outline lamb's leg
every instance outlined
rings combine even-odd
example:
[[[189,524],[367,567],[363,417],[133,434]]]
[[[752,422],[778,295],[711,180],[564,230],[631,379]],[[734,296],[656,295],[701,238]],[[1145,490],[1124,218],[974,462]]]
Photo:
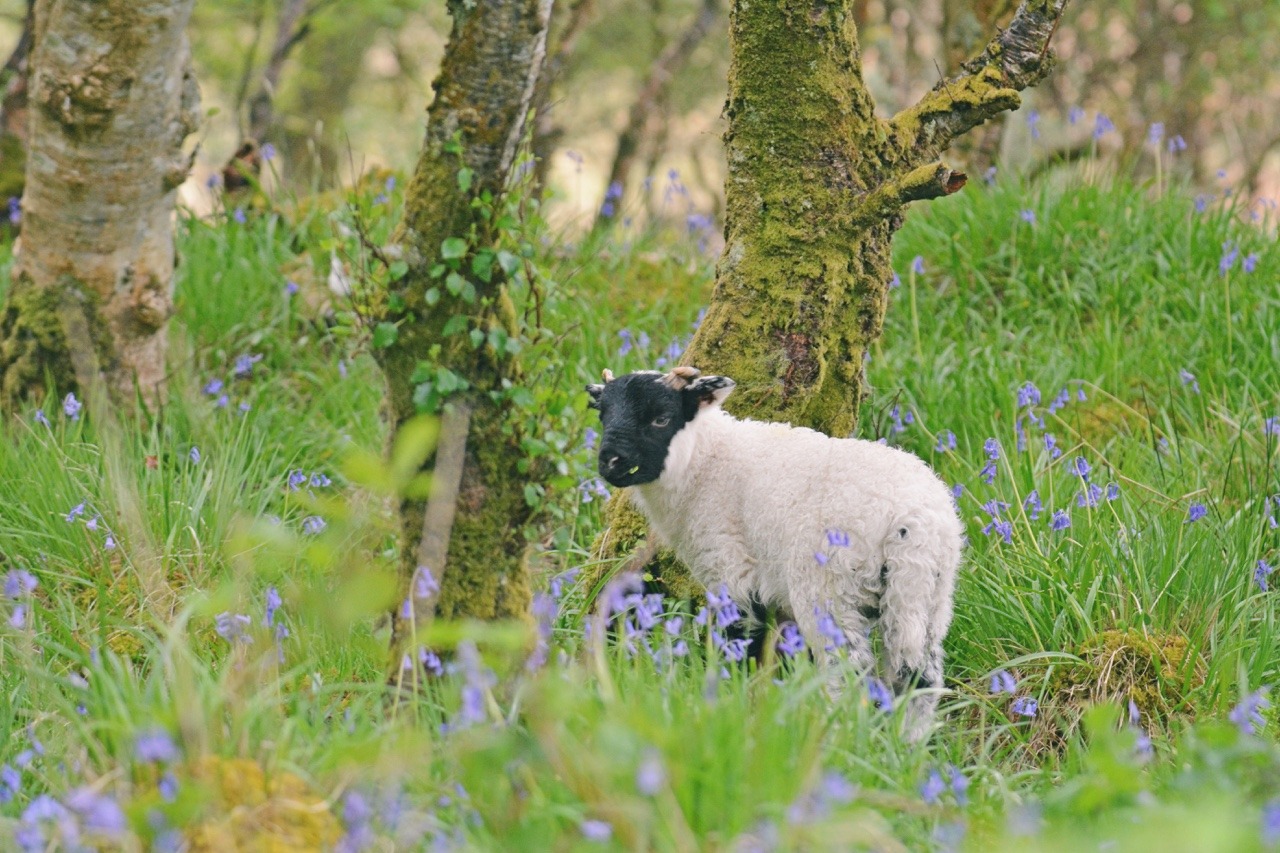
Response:
[[[828,665],[841,656],[847,657],[858,671],[868,674],[874,670],[875,659],[868,635],[875,619],[869,612],[841,601],[822,601],[817,595],[794,591],[791,595],[791,609],[800,631],[819,665]]]
[[[943,655],[942,642],[951,621],[955,570],[953,566],[938,567],[936,556],[903,548],[889,561],[882,607],[882,630],[886,666],[895,694],[907,695],[906,734],[909,740],[918,741],[927,735],[935,714],[943,681]]]

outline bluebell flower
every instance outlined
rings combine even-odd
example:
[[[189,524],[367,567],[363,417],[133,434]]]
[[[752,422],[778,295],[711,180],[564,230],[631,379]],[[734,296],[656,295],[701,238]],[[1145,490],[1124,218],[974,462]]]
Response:
[[[1085,110],[1076,104],[1068,109],[1068,118],[1069,124],[1074,126],[1076,124],[1085,116]]]
[[[612,825],[605,820],[589,819],[581,822],[580,829],[582,836],[588,841],[599,843],[604,843],[611,839],[613,830]]]
[[[1185,139],[1179,134],[1169,139],[1166,147],[1169,154],[1175,154],[1181,151],[1186,150],[1187,146]]]
[[[1120,489],[1117,483],[1109,483],[1106,489],[1105,499],[1109,502],[1116,500],[1120,497]]]
[[[826,534],[828,546],[833,547],[849,547],[851,541],[848,533],[837,529],[829,529]]]
[[[82,501],[71,509],[66,516],[65,519],[68,523],[72,523],[86,511],[87,501]]]
[[[199,464],[202,458],[200,450],[197,446],[193,445],[189,452],[189,458],[193,464]]]
[[[984,182],[988,185],[994,185],[997,175],[997,168],[995,165],[988,167],[984,173],[983,178]]]
[[[1012,694],[1016,693],[1017,683],[1012,674],[1007,669],[1001,669],[993,673],[990,680],[990,692],[993,694],[1007,693]]]
[[[1029,514],[1030,520],[1037,520],[1043,509],[1042,503],[1037,490],[1032,490],[1024,501],[1023,507]]]
[[[617,356],[624,356],[632,350],[633,346],[632,333],[627,329],[622,329],[617,333],[618,337],[622,339],[622,343],[617,352]]]
[[[898,289],[901,285],[901,281],[900,276],[895,270],[888,284],[888,289]]]
[[[1085,457],[1079,456],[1074,459],[1071,464],[1071,471],[1077,476],[1087,480],[1092,469],[1090,464]]]
[[[1069,389],[1064,386],[1048,407],[1049,413],[1052,414],[1065,407],[1070,401]]]
[[[741,619],[741,613],[736,603],[730,595],[726,584],[721,584],[718,590],[707,590],[707,603],[715,614],[717,625],[722,628],[735,623]]]
[[[175,775],[171,771],[167,771],[160,777],[157,787],[162,800],[169,803],[176,801],[178,792],[178,781]]]
[[[1062,455],[1062,451],[1056,446],[1056,439],[1051,433],[1046,433],[1043,437],[1043,442],[1046,450],[1049,454],[1051,459],[1057,459]]]
[[[1268,591],[1268,585],[1267,578],[1275,568],[1262,559],[1258,559],[1254,573],[1254,579],[1256,583],[1263,592]]]
[[[950,778],[950,787],[957,803],[962,806],[968,804],[968,790],[971,784],[969,779],[957,768],[953,765],[947,765],[947,772]]]
[[[1017,403],[1018,407],[1023,408],[1041,403],[1041,393],[1037,386],[1030,381],[1026,381],[1017,391]]]
[[[935,447],[935,452],[947,452],[957,449],[957,440],[954,432],[947,430],[942,430],[937,437],[937,443]]]
[[[21,773],[8,764],[4,764],[0,769],[0,803],[10,802],[15,796],[21,793]]]
[[[800,654],[805,650],[806,646],[803,636],[794,622],[786,622],[781,626],[779,638],[777,644],[777,649],[786,657],[793,657]]]
[[[1239,255],[1239,249],[1233,241],[1228,240],[1222,244],[1222,255],[1220,259],[1219,268],[1220,276],[1225,276],[1233,267]]]
[[[1189,506],[1188,517],[1185,523],[1190,524],[1198,521],[1205,517],[1208,513],[1208,509],[1204,504],[1198,503],[1193,503]]]
[[[82,404],[77,399],[74,392],[69,392],[65,397],[63,401],[63,408],[65,416],[74,421],[78,419],[82,408]]]
[[[307,481],[307,476],[303,471],[296,469],[287,474],[287,486],[290,491],[295,491],[301,488]]]
[[[920,788],[920,794],[923,801],[927,804],[933,805],[938,803],[942,794],[948,788],[940,773],[935,769],[931,769],[927,778]]]
[[[269,627],[273,626],[274,616],[282,604],[281,596],[275,586],[269,586],[265,593],[265,625]]]
[[[640,763],[636,773],[636,788],[644,796],[652,797],[657,795],[665,782],[666,774],[660,757],[656,750],[647,750]]]
[[[169,763],[175,761],[179,756],[178,748],[168,731],[162,728],[157,727],[144,730],[135,735],[134,744],[134,755],[137,760],[144,763]]]
[[[419,565],[415,570],[413,581],[413,595],[419,599],[427,599],[440,590],[438,582],[429,568],[424,565]]]
[[[202,390],[207,395],[215,395],[221,392],[224,386],[223,380],[219,378],[213,378],[206,383]]]
[[[1030,133],[1032,139],[1040,139],[1040,130],[1039,125],[1040,115],[1037,110],[1033,109],[1027,113],[1026,120]]]
[[[234,221],[240,224],[244,224],[247,220],[247,216],[243,207],[236,207],[233,213],[233,217]]]
[[[610,496],[610,492],[604,482],[600,477],[593,477],[579,484],[579,490],[581,499],[583,503],[589,503],[593,501],[596,496],[607,500]]]
[[[829,559],[828,555],[820,551],[814,553],[814,561],[820,566],[824,566],[828,563]]]
[[[25,569],[12,569],[5,575],[4,590],[5,596],[10,599],[17,599],[33,592],[38,585],[38,581],[32,573]]]
[[[1251,273],[1255,271],[1259,260],[1259,257],[1257,253],[1250,253],[1242,260],[1242,271],[1246,273]]]
[[[1095,122],[1095,126],[1093,132],[1093,137],[1096,141],[1115,129],[1114,123],[1104,113],[1098,113]]]
[[[1261,835],[1264,845],[1275,845],[1280,844],[1280,798],[1274,798],[1263,806],[1261,819],[1262,825]]]
[[[584,432],[584,446],[587,451],[591,451],[595,449],[599,435],[598,431],[591,427],[587,427]]]
[[[882,680],[874,676],[868,676],[865,681],[868,696],[876,705],[878,709],[884,712],[893,711],[894,697],[892,692]]]
[[[1179,369],[1179,378],[1184,386],[1190,386],[1194,393],[1200,393],[1200,388],[1196,376],[1192,373],[1185,369]]]
[[[305,535],[317,535],[327,528],[327,522],[321,517],[317,515],[312,515],[303,519],[302,524],[302,529]]]
[[[12,195],[8,200],[7,204],[8,210],[8,219],[11,225],[17,225],[21,220],[21,198]]]
[[[1165,126],[1163,122],[1155,122],[1150,125],[1147,138],[1148,144],[1158,148],[1164,137],[1165,130]]]
[[[1194,200],[1194,208],[1197,213],[1203,213],[1206,209],[1209,201],[1212,197],[1202,194],[1196,196]]]
[[[1061,531],[1071,527],[1071,522],[1069,514],[1065,509],[1058,509],[1053,512],[1050,522],[1051,531]]]
[[[1031,209],[1022,209],[1019,214],[1022,221],[1031,225],[1035,225],[1037,220],[1035,211]]]
[[[226,408],[229,404],[229,395],[225,394],[221,394],[215,399],[214,404],[216,408]],[[242,408],[248,405],[243,403],[241,403]]]
[[[285,286],[284,288],[286,296],[292,297],[298,293],[301,287],[293,280],[286,280]]]
[[[33,417],[36,423],[43,425],[47,428],[51,428],[50,422],[42,409],[37,409],[35,412]]]
[[[66,805],[79,816],[84,828],[91,833],[114,837],[122,836],[126,830],[127,824],[124,812],[114,798],[86,786],[72,790],[65,798]]]
[[[911,271],[919,276],[925,272],[925,265],[923,257],[920,255],[916,255],[911,262]]]
[[[310,475],[309,481],[309,485],[314,488],[324,488],[331,485],[331,479],[325,474],[319,472],[315,472]]]
[[[1033,697],[1027,696],[1017,697],[1010,708],[1013,712],[1023,716],[1035,718],[1038,708],[1038,701]]]
[[[1103,491],[1101,487],[1093,483],[1089,483],[1081,492],[1077,497],[1077,505],[1082,508],[1096,507],[1103,495]]]
[[[26,621],[26,606],[22,604],[16,604],[11,610],[8,621],[9,625],[16,630],[20,630],[25,627]]]
[[[559,600],[562,596],[566,585],[571,584],[576,580],[580,572],[580,569],[574,568],[561,573],[552,577],[549,583],[549,591],[554,599]]]
[[[726,640],[719,644],[719,649],[727,661],[735,663],[740,662],[745,658],[749,644],[749,640],[745,638],[737,638],[730,640]],[[715,637],[720,637],[717,633]]]
[[[252,637],[247,631],[251,623],[251,618],[247,615],[224,612],[215,616],[215,629],[217,634],[230,643],[240,642],[247,643],[252,642]]]
[[[1266,698],[1267,688],[1262,688],[1242,698],[1229,714],[1228,718],[1243,734],[1252,735],[1266,723],[1260,712],[1270,707],[1270,701]]]
[[[263,359],[263,354],[249,354],[245,353],[237,357],[233,365],[233,372],[235,376],[243,378],[249,376],[252,372],[253,366]]]
[[[814,609],[817,616],[817,632],[826,639],[825,650],[830,652],[847,645],[848,639],[831,614],[820,609]]]
[[[269,162],[276,156],[276,148],[272,143],[266,142],[261,147],[260,152],[262,160]]]

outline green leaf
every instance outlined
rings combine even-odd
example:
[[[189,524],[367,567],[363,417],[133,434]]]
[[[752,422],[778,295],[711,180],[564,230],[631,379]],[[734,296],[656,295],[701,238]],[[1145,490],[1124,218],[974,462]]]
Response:
[[[471,267],[473,274],[483,282],[490,282],[492,277],[492,268],[495,256],[492,250],[486,248],[481,250],[474,255],[471,261]]]
[[[456,297],[462,293],[467,282],[461,275],[455,272],[451,272],[446,278],[445,283],[446,288],[450,294]]]
[[[407,263],[402,260],[396,260],[390,264],[388,271],[390,279],[394,281],[401,279],[407,274],[409,268]]]
[[[432,306],[436,305],[442,296],[438,287],[431,287],[425,292],[424,297],[427,305]]]
[[[453,315],[446,323],[441,333],[446,337],[457,333],[467,328],[468,324],[468,318],[464,315]]]
[[[473,348],[477,348],[485,341],[485,334],[479,329],[472,329],[469,334]]]
[[[459,259],[465,256],[468,250],[468,244],[465,239],[458,237],[451,237],[444,240],[441,245],[441,257],[447,260]]]
[[[461,295],[462,299],[468,303],[475,303],[477,296],[477,292],[475,286],[469,281],[464,281]]]
[[[457,181],[459,189],[464,193],[468,192],[472,184],[474,174],[471,169],[464,167],[457,174]]]
[[[429,277],[434,278],[439,278],[448,270],[447,266],[443,264],[434,264],[429,271]]]
[[[500,250],[497,254],[497,258],[499,265],[506,275],[511,276],[519,269],[520,264],[520,260],[517,256],[510,252],[505,250]]]
[[[372,338],[372,343],[375,348],[385,348],[390,346],[396,342],[398,338],[398,328],[394,323],[382,322],[375,327]]]

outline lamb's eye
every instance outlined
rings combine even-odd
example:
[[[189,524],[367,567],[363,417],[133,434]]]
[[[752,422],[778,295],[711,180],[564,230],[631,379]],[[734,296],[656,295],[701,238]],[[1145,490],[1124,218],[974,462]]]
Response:
[[[670,424],[670,417],[667,415],[662,415],[652,421],[652,426],[656,428],[664,428]]]

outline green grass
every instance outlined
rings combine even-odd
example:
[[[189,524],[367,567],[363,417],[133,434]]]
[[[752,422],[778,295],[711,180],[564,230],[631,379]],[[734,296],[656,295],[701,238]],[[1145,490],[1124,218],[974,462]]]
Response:
[[[810,663],[763,673],[722,665],[682,602],[665,603],[695,653],[673,658],[674,637],[659,625],[649,640],[658,658],[584,633],[584,588],[567,587],[546,668],[527,668],[532,639],[525,627],[437,626],[425,638],[445,646],[470,637],[484,659],[411,705],[389,703],[382,685],[387,636],[378,617],[394,599],[395,542],[378,373],[357,324],[325,290],[330,253],[357,270],[364,265],[341,210],[182,223],[170,402],[159,416],[118,424],[89,409],[72,422],[55,401],[9,418],[0,448],[0,570],[32,572],[37,590],[4,603],[0,643],[0,759],[17,791],[0,782],[0,847],[8,849],[42,794],[86,809],[92,791],[121,805],[129,831],[84,838],[141,850],[176,828],[199,850],[273,839],[283,849],[325,849],[343,832],[375,849],[416,849],[436,843],[470,849],[775,849],[1176,850],[1263,850],[1262,813],[1280,785],[1275,713],[1250,737],[1227,718],[1244,696],[1280,680],[1277,593],[1253,582],[1258,560],[1280,564],[1277,443],[1266,419],[1280,416],[1280,269],[1273,222],[1254,224],[1230,203],[1198,212],[1187,194],[1063,178],[1040,185],[979,187],[912,211],[895,244],[901,282],[870,364],[860,434],[912,449],[958,485],[970,542],[948,643],[948,696],[937,732],[927,745],[910,745],[856,683],[834,698]],[[576,485],[592,476],[584,382],[652,365],[687,337],[708,294],[713,263],[687,234],[626,233],[583,247],[535,230],[546,291],[545,339],[528,351],[529,418],[560,467],[543,494],[549,513],[533,563],[546,578],[588,563],[601,501],[585,501]],[[181,757],[156,767],[134,754],[137,734],[160,726],[177,741]],[[1027,718],[987,681],[1005,668],[1040,709]],[[926,804],[920,791],[934,770],[948,782],[953,767],[971,783]],[[249,641],[226,641],[214,628],[219,613],[250,615]],[[481,722],[462,726],[462,683],[482,684]],[[984,531],[990,500],[1006,502],[1011,541]],[[375,238],[386,234],[395,212],[361,200]],[[263,622],[267,588],[279,590],[284,637]],[[1144,757],[1126,713],[1131,698],[1154,748]],[[1028,381],[1043,394],[1031,421],[1017,394]],[[982,482],[988,438],[1000,445],[993,482]],[[586,820],[608,822],[612,839],[593,843]],[[1227,275],[1218,270],[1228,240],[1241,251]],[[1092,507],[1077,500],[1091,482],[1105,491]],[[160,794],[165,771],[177,782],[172,802]],[[1069,512],[1070,528],[1051,529],[1054,510]],[[956,450],[936,450],[943,431],[955,433]],[[1033,489],[1044,507],[1036,518],[1026,502]],[[67,829],[41,823],[47,843]],[[262,356],[237,376],[237,357]]]

